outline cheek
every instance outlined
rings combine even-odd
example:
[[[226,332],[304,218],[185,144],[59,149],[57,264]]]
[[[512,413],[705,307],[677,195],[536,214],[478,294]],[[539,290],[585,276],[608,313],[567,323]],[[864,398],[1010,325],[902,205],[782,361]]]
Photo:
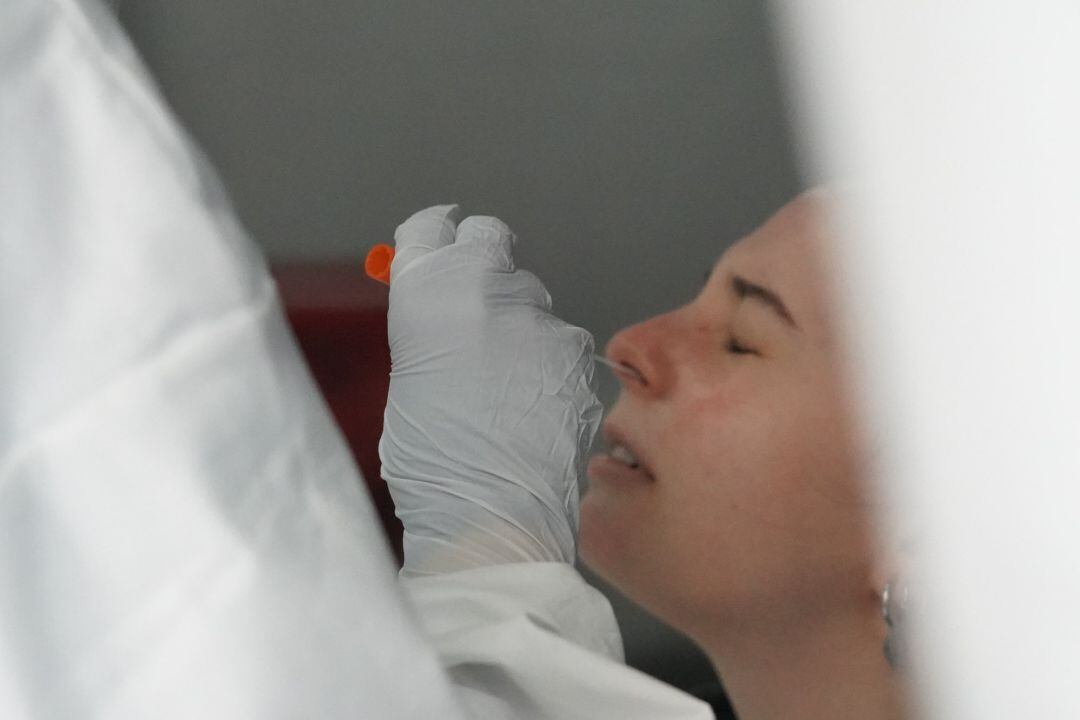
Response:
[[[838,584],[837,571],[845,577],[856,575],[868,553],[864,512],[851,490],[855,480],[844,423],[826,399],[798,387],[776,387],[767,391],[731,385],[687,404],[665,434],[664,441],[678,460],[676,478],[664,507],[675,511],[664,523],[669,527],[674,551],[687,567],[698,567],[698,574],[690,585],[706,594],[698,598],[701,604],[739,606],[764,600],[817,592],[817,585]]]
[[[663,444],[671,450],[681,477],[707,475],[712,481],[681,486],[688,502],[697,494],[700,500],[756,512],[766,519],[778,520],[794,507],[801,510],[813,495],[852,499],[855,470],[851,461],[854,456],[848,423],[837,397],[823,382],[810,380],[786,383],[778,379],[765,382],[733,381],[688,400],[664,430]]]
[[[768,424],[762,416],[761,396],[753,393],[750,388],[734,383],[728,383],[724,386],[700,391],[691,396],[671,414],[671,421],[663,427],[659,441],[672,465],[673,475],[688,482],[677,481],[677,489],[686,496],[698,494],[715,498],[728,479],[746,475],[769,442]],[[689,482],[689,478],[700,478],[704,476],[714,477],[716,482]]]
[[[665,429],[662,440],[672,459],[671,484],[665,488],[668,496],[666,522],[672,534],[692,542],[680,542],[678,552],[695,552],[706,547],[713,567],[725,567],[733,560],[722,556],[744,552],[748,537],[742,522],[746,515],[755,515],[770,505],[769,488],[761,482],[761,461],[769,446],[768,425],[758,416],[759,406],[750,403],[751,393],[740,387],[731,385],[689,401]]]

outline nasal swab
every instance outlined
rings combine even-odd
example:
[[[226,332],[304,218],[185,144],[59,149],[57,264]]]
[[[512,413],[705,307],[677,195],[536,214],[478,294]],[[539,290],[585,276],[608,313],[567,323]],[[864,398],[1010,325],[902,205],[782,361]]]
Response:
[[[637,370],[630,366],[625,364],[614,362],[598,354],[593,355],[594,360],[609,367],[617,373],[621,372],[631,376],[639,382],[644,383],[644,378]]]

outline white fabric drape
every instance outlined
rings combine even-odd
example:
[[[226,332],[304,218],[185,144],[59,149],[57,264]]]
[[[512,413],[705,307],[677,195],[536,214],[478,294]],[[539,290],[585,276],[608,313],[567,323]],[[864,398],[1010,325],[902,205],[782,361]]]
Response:
[[[62,0],[5,0],[0,6],[0,469],[0,718],[453,718],[458,697],[401,601],[390,557],[357,472],[296,350],[262,259],[237,223],[215,179],[174,122],[109,13],[96,4]]]
[[[828,0],[812,3],[784,0],[774,3],[802,121],[805,154],[830,176],[842,180],[841,307],[849,320],[866,410],[880,454],[882,490],[890,502],[895,539],[909,556],[913,607],[911,671],[927,718],[1080,718],[1080,626],[1075,617],[1080,601],[1080,330],[1080,228],[1078,168],[1080,164],[1080,4],[1073,0],[968,3],[955,0]]]

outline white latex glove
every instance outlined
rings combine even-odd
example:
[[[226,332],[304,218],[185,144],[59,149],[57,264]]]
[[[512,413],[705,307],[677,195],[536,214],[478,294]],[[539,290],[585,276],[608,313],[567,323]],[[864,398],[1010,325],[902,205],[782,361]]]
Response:
[[[470,217],[458,224],[460,209],[455,205],[431,207],[412,216],[395,233],[397,255],[392,265],[388,323],[392,373],[380,449],[382,469],[404,526],[405,577],[525,560],[574,562],[579,498],[578,485],[603,411],[591,387],[593,342],[590,334],[551,315],[551,297],[533,273],[515,269],[512,252],[516,238],[505,224],[494,217]]]

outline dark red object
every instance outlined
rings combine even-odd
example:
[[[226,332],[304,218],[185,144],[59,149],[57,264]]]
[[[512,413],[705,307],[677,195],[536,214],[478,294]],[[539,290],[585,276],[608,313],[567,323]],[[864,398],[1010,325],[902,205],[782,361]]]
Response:
[[[367,277],[361,264],[279,264],[272,268],[289,319],[302,351],[325,398],[362,472],[390,543],[400,563],[403,527],[395,515],[387,487],[381,477],[378,447],[389,383],[390,361],[387,334],[388,287]]]

